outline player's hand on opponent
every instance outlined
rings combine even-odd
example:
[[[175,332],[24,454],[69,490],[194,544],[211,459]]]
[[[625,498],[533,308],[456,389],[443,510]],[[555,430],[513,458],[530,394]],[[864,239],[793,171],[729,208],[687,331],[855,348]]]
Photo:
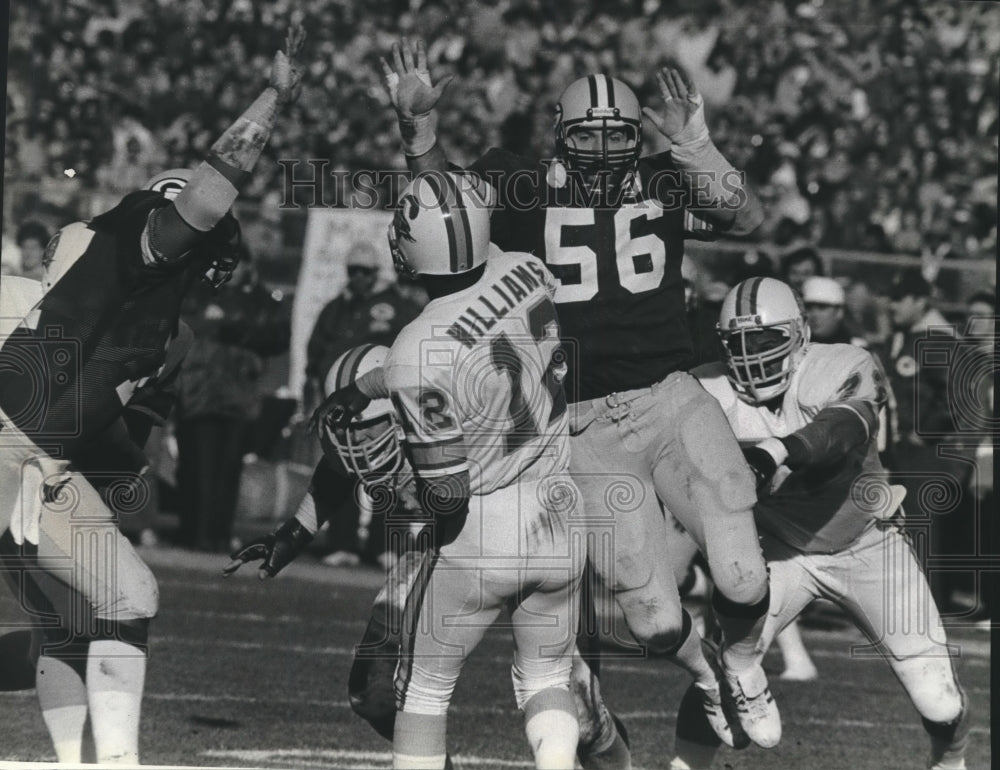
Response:
[[[759,444],[743,449],[744,456],[756,479],[756,486],[758,493],[769,490],[774,476],[778,468],[784,461],[787,456],[787,450],[784,444],[778,438],[769,438]]]
[[[405,36],[392,46],[392,65],[385,58],[381,59],[388,94],[392,104],[400,116],[408,118],[430,112],[436,105],[453,76],[447,75],[434,86],[427,67],[426,49],[423,41],[418,39],[413,47]]]
[[[298,22],[289,27],[287,32],[284,50],[278,50],[275,54],[272,66],[269,85],[277,91],[280,104],[285,105],[294,103],[298,97],[301,90],[302,73],[298,60],[306,35],[304,27]]]
[[[328,423],[336,427],[347,427],[350,422],[364,411],[371,402],[371,398],[362,393],[354,382],[330,394],[314,411],[309,424],[309,431],[318,435],[322,426]]]
[[[704,115],[704,101],[693,82],[686,80],[678,69],[670,67],[664,67],[655,75],[665,104],[659,113],[649,107],[643,107],[643,113],[661,133],[675,144],[684,144],[708,138],[708,130]]]
[[[223,568],[223,576],[228,577],[245,563],[262,560],[263,564],[259,567],[258,576],[261,580],[273,577],[298,556],[301,552],[313,539],[313,536],[294,516],[275,531],[246,545],[232,553],[230,563]]]

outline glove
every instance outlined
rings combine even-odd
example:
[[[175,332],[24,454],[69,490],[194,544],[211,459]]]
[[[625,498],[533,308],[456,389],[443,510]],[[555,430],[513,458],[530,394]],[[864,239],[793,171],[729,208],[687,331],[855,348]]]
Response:
[[[227,577],[234,573],[239,567],[250,561],[263,560],[257,576],[262,580],[273,577],[298,556],[301,551],[313,540],[313,535],[297,519],[293,517],[272,533],[249,544],[231,554],[231,561],[223,570],[223,575]]]
[[[783,463],[788,454],[784,444],[778,438],[769,438],[759,444],[743,450],[744,457],[756,477],[756,486],[758,493],[768,489],[779,465]]]
[[[360,391],[356,384],[352,382],[347,386],[330,394],[313,413],[309,425],[309,430],[319,435],[320,428],[328,422],[337,427],[345,427],[365,410],[371,402],[371,398]]]

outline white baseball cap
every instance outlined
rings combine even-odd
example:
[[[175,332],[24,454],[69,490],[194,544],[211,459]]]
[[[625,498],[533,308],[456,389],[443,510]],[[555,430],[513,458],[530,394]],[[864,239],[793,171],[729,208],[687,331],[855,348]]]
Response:
[[[845,293],[843,287],[834,279],[826,277],[816,276],[808,278],[803,284],[802,293],[804,303],[813,303],[840,306],[845,305]]]

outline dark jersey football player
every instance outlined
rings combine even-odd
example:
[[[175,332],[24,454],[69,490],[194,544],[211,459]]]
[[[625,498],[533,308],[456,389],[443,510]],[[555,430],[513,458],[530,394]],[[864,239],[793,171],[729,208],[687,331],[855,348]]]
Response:
[[[58,233],[48,247],[44,296],[0,349],[0,532],[8,531],[18,551],[83,596],[96,622],[87,630],[87,686],[98,762],[138,762],[138,730],[149,621],[158,611],[156,579],[115,525],[114,515],[93,487],[70,461],[118,421],[132,392],[143,379],[154,375],[164,363],[168,340],[177,331],[181,297],[200,276],[217,283],[225,280],[234,266],[239,227],[229,212],[268,139],[280,108],[294,100],[301,76],[294,62],[305,35],[299,27],[289,32],[286,51],[275,54],[269,85],[212,147],[208,158],[192,172],[171,172],[155,177],[147,189],[128,194],[115,208],[88,221],[71,224]]]
[[[767,575],[753,520],[754,481],[722,412],[686,370],[691,365],[692,345],[686,321],[681,263],[685,238],[750,233],[762,220],[760,204],[709,138],[701,95],[674,70],[666,68],[656,75],[665,104],[661,112],[642,110],[632,90],[622,82],[598,73],[569,84],[556,105],[556,158],[547,164],[530,161],[493,148],[469,168],[493,189],[493,240],[503,250],[528,251],[541,258],[560,282],[555,297],[569,369],[565,387],[571,403],[572,470],[595,524],[591,562],[620,605],[631,633],[650,650],[670,656],[692,673],[709,715],[723,740],[734,740],[721,714],[721,686],[681,605],[663,546],[668,535],[657,497],[693,536],[708,559],[717,588],[712,602],[725,634],[720,661],[743,731],[760,746],[774,746],[780,738],[780,720],[763,671],[752,659],[768,605]],[[447,158],[434,133],[433,110],[445,83],[432,86],[422,42],[413,49],[406,40],[393,48],[393,64],[382,61],[389,94],[398,115],[407,164],[413,172],[448,170]],[[641,158],[643,113],[671,143],[671,151]]]

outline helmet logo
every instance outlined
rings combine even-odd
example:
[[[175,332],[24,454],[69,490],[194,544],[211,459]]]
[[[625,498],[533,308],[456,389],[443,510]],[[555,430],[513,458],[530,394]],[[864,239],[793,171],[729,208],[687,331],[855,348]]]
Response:
[[[399,208],[397,209],[393,219],[393,226],[396,232],[399,237],[410,242],[415,242],[410,227],[410,221],[416,218],[419,211],[419,204],[417,199],[413,194],[408,194],[401,199]]]
[[[759,314],[752,314],[748,315],[738,316],[730,319],[728,327],[731,330],[759,327],[763,325],[762,319]]]

